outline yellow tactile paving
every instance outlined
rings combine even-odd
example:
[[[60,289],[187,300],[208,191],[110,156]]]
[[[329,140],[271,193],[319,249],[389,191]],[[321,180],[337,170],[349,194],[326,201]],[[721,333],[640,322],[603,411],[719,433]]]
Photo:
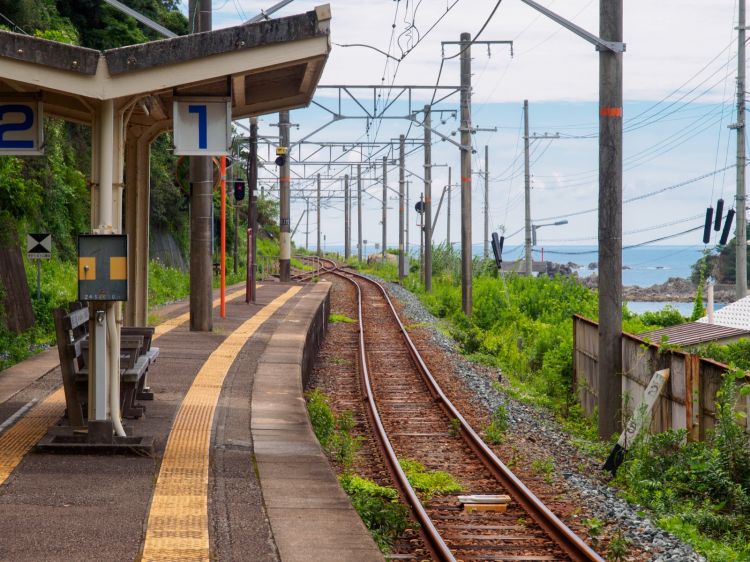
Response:
[[[209,357],[195,378],[179,409],[169,436],[152,500],[147,526],[142,561],[210,561],[208,521],[208,493],[210,440],[213,418],[223,382],[229,369],[247,340],[282,306],[302,288],[292,287],[242,324],[238,329],[229,335]]]
[[[65,406],[64,391],[61,387],[32,409],[5,433],[0,436],[0,486],[4,483],[29,450],[44,436],[50,426],[54,425],[64,414]],[[170,331],[189,320],[189,312],[172,318],[157,326],[155,330],[154,339]],[[234,300],[245,294],[245,288],[227,294],[226,301]],[[213,307],[219,306],[221,300],[217,298],[213,303]]]
[[[167,320],[155,327],[154,339],[174,329],[189,320],[189,312],[185,313]],[[226,302],[236,299],[246,294],[246,290],[244,287],[226,295]],[[215,308],[219,306],[221,301],[219,297],[213,301],[212,306]],[[256,288],[263,287],[259,283]]]

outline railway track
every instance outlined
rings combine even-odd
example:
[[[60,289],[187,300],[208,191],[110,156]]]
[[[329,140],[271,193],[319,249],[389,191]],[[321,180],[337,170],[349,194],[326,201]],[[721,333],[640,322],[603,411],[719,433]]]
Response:
[[[333,261],[323,259],[328,265],[321,269],[321,274],[333,274],[345,279],[356,288],[359,321],[359,376],[370,427],[393,480],[420,525],[422,539],[433,559],[443,561],[464,560],[551,561],[555,560],[598,561],[604,560],[562,522],[502,463],[445,396],[412,342],[384,288],[372,280],[352,272],[339,270]],[[464,490],[459,494],[507,494],[512,498],[506,512],[480,511],[466,512],[458,500],[458,493],[435,497],[423,503],[408,481],[399,463],[399,459],[414,459],[430,470],[448,470],[461,484]]]

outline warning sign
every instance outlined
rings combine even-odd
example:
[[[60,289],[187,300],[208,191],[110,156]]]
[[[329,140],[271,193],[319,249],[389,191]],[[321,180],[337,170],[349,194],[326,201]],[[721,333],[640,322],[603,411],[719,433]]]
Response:
[[[50,233],[34,233],[27,235],[27,255],[28,259],[50,259],[51,257],[52,241]]]

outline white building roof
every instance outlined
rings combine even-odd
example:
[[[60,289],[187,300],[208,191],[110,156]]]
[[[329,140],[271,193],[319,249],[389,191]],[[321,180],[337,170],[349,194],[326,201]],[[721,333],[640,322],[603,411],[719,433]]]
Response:
[[[750,295],[728,305],[721,309],[714,312],[714,323],[723,326],[747,330],[750,330]],[[707,315],[697,321],[707,323]]]

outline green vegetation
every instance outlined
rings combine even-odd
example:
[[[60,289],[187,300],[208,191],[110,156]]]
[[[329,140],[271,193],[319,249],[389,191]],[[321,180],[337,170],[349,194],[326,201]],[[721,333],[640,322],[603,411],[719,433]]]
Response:
[[[617,530],[611,538],[607,550],[607,558],[609,562],[624,562],[626,559],[630,549],[631,541],[624,536],[621,530]]]
[[[381,551],[387,553],[396,538],[404,532],[410,525],[407,507],[400,502],[398,494],[394,488],[381,486],[370,480],[360,477],[350,471],[357,451],[361,445],[362,437],[353,437],[351,433],[355,426],[355,421],[351,412],[347,410],[337,414],[330,407],[329,398],[317,388],[306,393],[307,407],[314,433],[321,445],[338,464],[343,472],[339,476],[340,483]]]
[[[508,414],[506,409],[503,405],[499,405],[492,414],[490,424],[484,428],[484,436],[486,441],[492,444],[498,444],[502,443],[504,435],[508,428]]]
[[[617,483],[623,486],[627,499],[649,508],[657,515],[659,524],[690,543],[710,561],[750,560],[750,447],[745,433],[738,423],[733,408],[739,393],[747,394],[750,388],[746,386],[738,390],[737,377],[745,375],[731,373],[726,376],[717,397],[717,422],[712,435],[704,442],[687,442],[685,430],[671,431],[656,435],[645,435],[631,448],[625,462],[618,472]]]
[[[351,434],[356,424],[351,411],[346,410],[337,414],[331,409],[328,397],[318,389],[314,389],[306,393],[308,414],[309,414],[313,430],[321,445],[341,467],[344,471],[348,471],[354,462],[355,456],[361,445],[363,438]]]
[[[416,461],[408,459],[399,459],[399,463],[407,478],[412,487],[417,491],[424,502],[427,502],[436,495],[442,495],[454,492],[458,492],[462,490],[461,486],[452,475],[444,471],[429,471],[420,463]]]
[[[736,342],[722,345],[714,343],[703,344],[692,349],[691,351],[705,357],[748,371],[750,370],[750,339],[743,339]]]
[[[531,467],[534,472],[539,475],[543,476],[547,484],[552,484],[552,475],[554,471],[555,467],[554,460],[551,458],[546,458],[544,459],[536,459],[532,462]]]
[[[388,553],[395,539],[411,526],[408,514],[408,508],[400,502],[397,491],[391,487],[380,486],[374,482],[351,473],[345,473],[339,476],[339,480],[343,488],[350,498],[353,505],[378,546],[383,553]]]
[[[344,323],[356,323],[357,321],[345,315],[336,313],[333,313],[329,315],[328,321],[331,323],[335,323],[339,322]]]

